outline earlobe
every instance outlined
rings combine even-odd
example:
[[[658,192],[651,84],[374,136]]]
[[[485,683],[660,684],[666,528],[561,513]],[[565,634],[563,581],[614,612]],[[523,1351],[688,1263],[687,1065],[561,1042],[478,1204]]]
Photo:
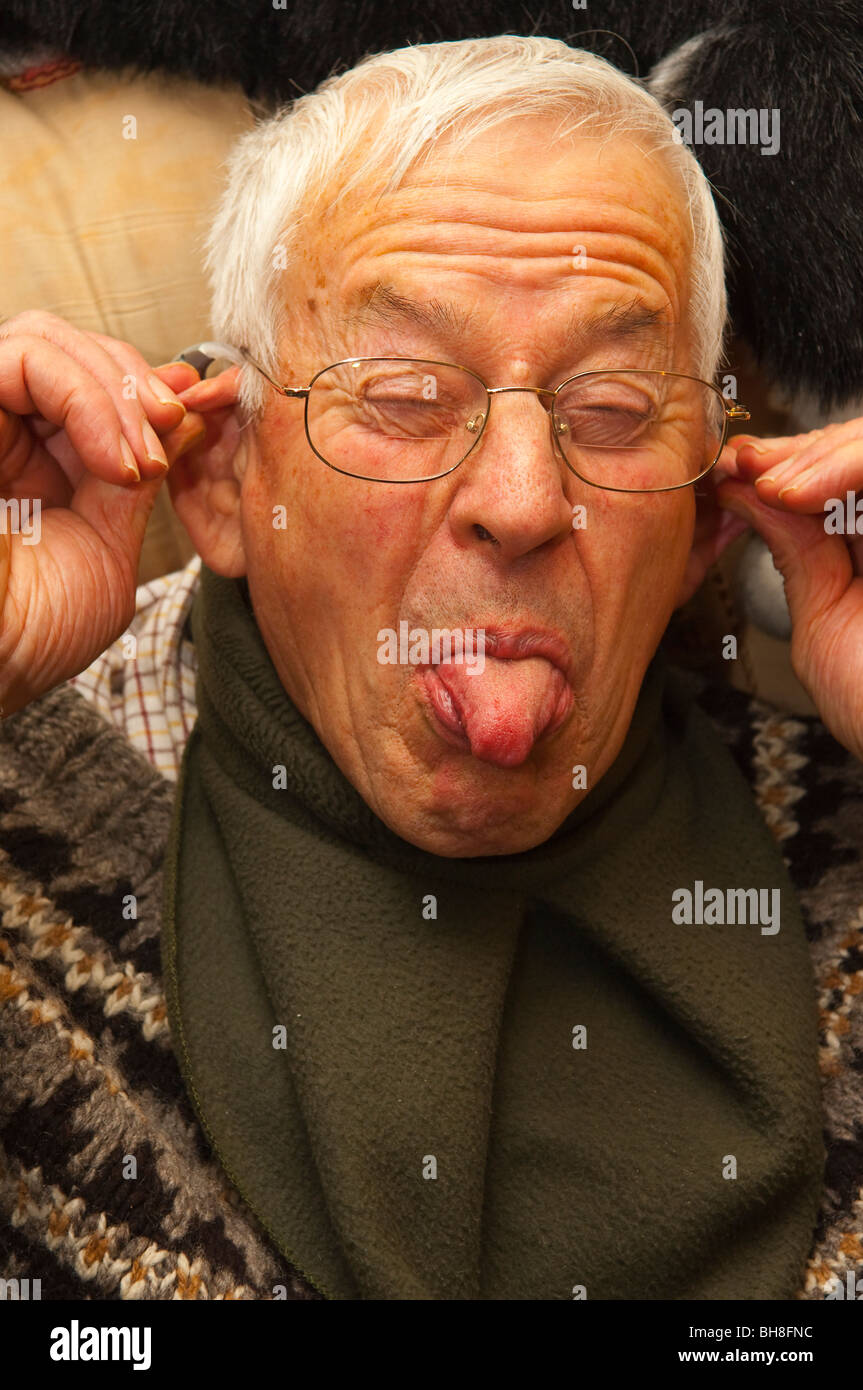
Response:
[[[205,413],[206,435],[177,460],[168,475],[168,484],[175,511],[197,551],[210,569],[226,577],[240,577],[247,573],[241,523],[241,479],[245,466],[246,451],[253,443],[253,432],[240,426],[237,411],[231,406],[208,410],[206,406],[198,403],[193,408]],[[239,463],[240,473],[234,470]]]

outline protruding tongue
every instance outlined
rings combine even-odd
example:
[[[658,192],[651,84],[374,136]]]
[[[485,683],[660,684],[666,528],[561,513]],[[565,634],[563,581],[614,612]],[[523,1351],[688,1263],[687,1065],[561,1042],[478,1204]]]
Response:
[[[528,757],[534,745],[552,721],[559,722],[571,698],[571,692],[561,671],[544,657],[501,659],[486,655],[483,669],[471,674],[465,665],[448,662],[435,667],[437,674],[451,697],[475,757],[505,767],[518,766]]]

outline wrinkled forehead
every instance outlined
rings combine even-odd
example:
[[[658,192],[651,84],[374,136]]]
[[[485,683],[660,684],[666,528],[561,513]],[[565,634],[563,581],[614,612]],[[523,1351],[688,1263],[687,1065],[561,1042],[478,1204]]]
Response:
[[[345,268],[345,250],[376,244],[407,248],[419,222],[450,230],[449,245],[466,253],[533,256],[554,238],[595,238],[585,254],[602,253],[602,237],[630,238],[635,254],[640,242],[667,263],[680,311],[687,301],[692,249],[692,229],[685,183],[667,155],[637,133],[594,125],[563,134],[559,117],[514,115],[467,139],[456,129],[431,141],[394,188],[387,187],[392,171],[374,162],[374,126],[348,157],[309,218],[302,237],[301,257],[317,289],[337,290]]]

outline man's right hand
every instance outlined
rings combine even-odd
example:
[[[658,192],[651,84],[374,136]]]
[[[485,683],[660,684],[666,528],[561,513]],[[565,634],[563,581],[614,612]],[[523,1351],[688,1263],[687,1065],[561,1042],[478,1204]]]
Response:
[[[175,395],[199,379],[189,364],[171,364],[155,372],[131,345],[102,335],[79,331],[55,315],[29,310],[0,323],[0,711],[6,716],[84,669],[127,628],[134,614],[137,567],[148,518],[169,465],[205,432],[202,415],[186,410]],[[28,499],[30,526],[15,529],[22,500]]]

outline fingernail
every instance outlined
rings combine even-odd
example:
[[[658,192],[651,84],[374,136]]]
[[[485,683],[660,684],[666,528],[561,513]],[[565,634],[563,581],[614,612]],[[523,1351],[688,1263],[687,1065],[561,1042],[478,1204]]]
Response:
[[[762,456],[769,452],[768,448],[762,445],[749,442],[739,447],[743,448],[750,449],[759,456]]]
[[[789,454],[774,471],[776,476],[788,471],[792,465],[796,463],[803,451],[802,449],[798,449]]]
[[[142,427],[142,436],[147,457],[154,463],[158,464],[166,470],[168,465],[166,455],[159,439],[149,422],[145,421]]]
[[[796,471],[802,450],[797,450],[779,465],[772,470],[770,477],[771,482],[778,484],[794,475]]]
[[[187,361],[181,361],[178,359],[174,359],[174,360],[158,365],[155,371],[160,371],[170,367],[175,367],[179,365],[190,367],[193,371],[197,371],[193,364]]]
[[[795,479],[793,483],[781,489],[778,495],[781,498],[786,495],[795,491],[810,481],[817,469],[818,465],[814,464],[808,467]]]
[[[756,480],[756,486],[761,483],[765,483],[776,484],[789,474],[792,470],[803,450],[797,450],[789,456],[778,465],[767,475],[763,475]]]
[[[157,376],[151,373],[146,377],[146,383],[153,394],[161,404],[166,405],[178,406],[184,416],[186,412],[186,408],[175,393]]]
[[[124,469],[132,475],[136,481],[140,481],[140,472],[133,452],[125,436],[121,436],[120,441],[120,453]]]

